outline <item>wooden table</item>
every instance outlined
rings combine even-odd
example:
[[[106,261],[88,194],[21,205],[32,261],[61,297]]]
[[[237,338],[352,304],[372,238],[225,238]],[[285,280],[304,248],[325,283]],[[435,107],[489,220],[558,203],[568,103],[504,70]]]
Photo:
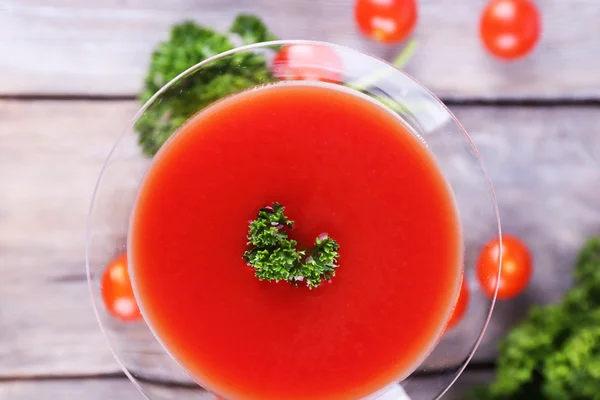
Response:
[[[223,29],[240,10],[259,14],[279,37],[317,39],[348,45],[390,59],[398,49],[369,43],[353,30],[351,0],[224,0],[218,1],[198,0],[0,0],[0,305],[0,399],[133,399],[142,398],[119,370],[96,323],[87,292],[84,261],[84,228],[93,186],[110,147],[139,106],[135,99],[147,67],[150,50],[164,38],[172,24],[188,18]],[[420,0],[420,22],[415,36],[421,45],[406,70],[443,99],[461,121],[482,153],[496,187],[505,232],[517,234],[528,242],[535,256],[535,275],[529,288],[515,301],[500,303],[487,335],[471,366],[447,397],[461,399],[471,382],[488,380],[496,353],[495,344],[511,325],[523,317],[529,304],[555,302],[570,283],[570,270],[577,249],[589,235],[600,233],[600,135],[597,131],[600,124],[600,2],[593,0],[539,0],[544,17],[544,36],[534,55],[521,61],[503,64],[483,52],[477,36],[478,17],[485,0]],[[481,243],[475,237],[468,243],[467,261],[471,263]]]

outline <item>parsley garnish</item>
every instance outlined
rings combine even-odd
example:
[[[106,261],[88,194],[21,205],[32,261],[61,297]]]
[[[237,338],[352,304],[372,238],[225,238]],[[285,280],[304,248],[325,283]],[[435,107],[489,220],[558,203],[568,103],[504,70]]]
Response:
[[[139,135],[138,140],[144,154],[152,157],[170,136],[185,122],[197,112],[218,100],[244,90],[275,81],[264,54],[248,51],[233,54],[205,65],[202,69],[183,78],[169,89],[141,115],[134,125]],[[259,18],[241,13],[234,21],[228,32],[223,34],[189,21],[175,25],[172,29],[168,40],[158,45],[152,55],[149,68],[140,97],[141,102],[146,102],[162,87],[182,72],[198,63],[235,47],[234,39],[248,44],[275,39]]]
[[[293,229],[293,223],[284,213],[284,207],[276,202],[271,205],[260,209],[255,220],[250,221],[248,236],[247,234],[249,248],[243,256],[249,266],[253,268],[257,279],[279,282],[284,280],[298,287],[304,282],[309,289],[318,287],[323,281],[331,281],[337,267],[339,245],[325,233],[318,236],[312,248],[307,251],[297,249],[297,241],[288,238],[288,230]]]
[[[473,390],[467,398],[474,400],[596,400],[600,391],[600,237],[591,237],[580,251],[575,265],[573,287],[566,292],[560,302],[545,306],[534,306],[527,317],[512,329],[505,339],[501,341],[496,367],[496,379],[487,386],[480,386]]]

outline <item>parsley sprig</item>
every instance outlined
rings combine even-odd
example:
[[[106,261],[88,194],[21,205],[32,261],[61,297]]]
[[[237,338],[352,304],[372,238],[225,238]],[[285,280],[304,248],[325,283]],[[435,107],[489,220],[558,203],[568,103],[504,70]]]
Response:
[[[297,241],[288,238],[288,230],[293,229],[294,222],[290,220],[284,213],[285,207],[275,201],[271,206],[262,207],[258,212],[256,220],[250,221],[248,236],[248,249],[243,256],[249,266],[253,268],[256,276],[259,280],[276,281],[286,281],[298,287],[303,283],[310,289],[318,287],[323,281],[330,281],[335,274],[335,270],[338,266],[339,246],[336,241],[324,233],[318,236],[315,240],[314,246],[309,251],[297,249]]]
[[[275,81],[264,54],[248,51],[236,53],[205,65],[201,71],[188,75],[172,86],[139,117],[134,126],[138,134],[138,141],[145,155],[152,157],[173,133],[191,117],[199,111],[218,100],[240,91]],[[149,69],[139,98],[145,104],[157,91],[182,72],[198,63],[221,53],[235,48],[235,41],[249,44],[276,39],[259,18],[246,14],[239,14],[233,22],[228,32],[221,33],[190,21],[173,26],[168,40],[159,44],[152,54]]]
[[[527,318],[514,327],[500,345],[497,363],[496,379],[488,385],[478,387],[471,392],[467,398],[473,400],[599,400],[600,388],[600,237],[591,237],[581,249],[575,265],[573,286],[558,303],[546,306],[536,306],[532,308]]]

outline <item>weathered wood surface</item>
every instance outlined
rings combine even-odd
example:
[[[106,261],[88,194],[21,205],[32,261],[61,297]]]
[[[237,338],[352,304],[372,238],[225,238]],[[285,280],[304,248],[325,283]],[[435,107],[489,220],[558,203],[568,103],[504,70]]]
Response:
[[[0,300],[9,306],[0,309],[0,377],[75,376],[119,372],[107,346],[93,316],[84,275],[84,233],[87,211],[93,188],[105,156],[138,107],[134,101],[0,101],[0,253]],[[535,256],[535,273],[531,286],[516,300],[500,304],[474,361],[491,361],[495,356],[495,343],[514,323],[523,317],[529,304],[555,302],[569,285],[571,266],[576,252],[587,236],[600,233],[600,166],[597,162],[600,152],[600,138],[596,131],[600,110],[596,107],[502,107],[458,106],[453,109],[479,147],[494,181],[506,231],[521,236],[530,246]],[[140,339],[130,361],[145,376],[165,376],[160,357],[144,347],[148,343]],[[483,238],[477,236],[478,227],[493,223],[477,216],[466,227],[468,267],[472,267]],[[465,345],[464,336],[473,334],[467,322],[448,335],[449,346],[441,354],[455,360],[457,349]],[[133,146],[127,158],[128,167],[122,173],[132,174],[128,184],[134,189],[136,172],[147,164]],[[468,185],[468,167],[452,159],[453,148],[446,155],[452,176],[464,174]],[[468,314],[481,316],[481,303],[475,303]],[[109,224],[98,235],[114,236]],[[141,334],[133,328],[130,340]],[[474,285],[474,297],[481,296]]]
[[[51,400],[74,399],[97,400],[143,400],[143,397],[126,378],[91,379],[70,379],[33,381],[27,380],[0,382],[0,399],[13,400]],[[150,384],[145,384],[144,388],[153,400],[215,400],[214,396],[200,390],[182,389]],[[444,396],[444,400],[463,400],[467,392],[474,384],[486,382],[491,379],[491,373],[466,371],[448,393]],[[433,398],[434,393],[427,392],[427,378],[419,378],[420,383],[423,388],[423,398]]]
[[[127,1],[109,0],[2,0],[0,6],[0,95],[135,95],[139,90],[152,48],[165,37],[172,24],[191,18],[201,23],[220,29],[226,28],[238,12],[245,11],[262,16],[270,28],[282,39],[317,39],[348,45],[391,60],[399,48],[376,45],[362,37],[355,30],[352,14],[353,0],[220,0],[131,0]],[[485,99],[508,98],[600,98],[600,41],[600,3],[596,0],[555,0],[537,1],[543,13],[543,39],[532,57],[510,64],[496,61],[483,50],[478,37],[478,21],[480,13],[486,2],[481,0],[421,0],[419,4],[420,17],[415,36],[420,41],[420,48],[408,67],[408,71],[436,94],[445,98],[472,98]]]
[[[84,102],[21,102],[1,101],[0,109],[0,302],[11,305],[0,308],[0,376],[30,376],[40,374],[81,374],[114,372],[118,369],[97,326],[92,310],[85,278],[84,235],[87,211],[95,182],[112,143],[136,110],[135,102],[88,103]]]
[[[144,400],[144,397],[126,377],[120,378],[105,378],[42,380],[21,380],[4,382],[0,383],[0,399],[7,400],[68,400],[72,399],[93,400]],[[200,389],[196,390],[147,384],[144,388],[147,394],[153,400],[216,400],[216,397]]]

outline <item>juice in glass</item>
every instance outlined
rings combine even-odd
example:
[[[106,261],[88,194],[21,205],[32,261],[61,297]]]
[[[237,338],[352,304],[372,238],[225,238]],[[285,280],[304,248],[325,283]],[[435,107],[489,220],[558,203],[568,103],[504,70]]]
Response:
[[[265,399],[360,399],[410,374],[431,351],[442,334],[458,292],[462,271],[462,239],[458,214],[451,191],[431,153],[417,135],[394,114],[367,98],[324,84],[301,83],[266,86],[233,95],[201,111],[176,132],[156,156],[140,188],[130,226],[129,253],[135,290],[146,320],[167,350],[200,384],[226,398]],[[295,226],[289,237],[308,245],[323,231],[339,243],[339,264],[334,279],[312,290],[282,282],[259,281],[241,256],[247,248],[248,221],[255,218],[258,209],[275,201],[281,203]]]

